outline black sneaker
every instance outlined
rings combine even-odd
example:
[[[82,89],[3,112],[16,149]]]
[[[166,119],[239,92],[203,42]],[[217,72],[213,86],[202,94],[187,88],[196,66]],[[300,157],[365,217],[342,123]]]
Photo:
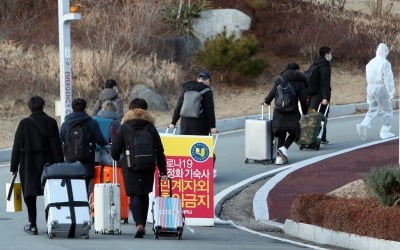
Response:
[[[325,139],[326,140],[321,140],[321,144],[329,144],[329,141]]]
[[[145,234],[145,230],[144,229],[141,229],[137,230],[137,231],[134,237],[137,238],[143,238],[143,237]]]
[[[36,226],[32,226],[32,224],[26,224],[24,227],[24,231],[27,233],[34,235],[38,235],[38,231]]]

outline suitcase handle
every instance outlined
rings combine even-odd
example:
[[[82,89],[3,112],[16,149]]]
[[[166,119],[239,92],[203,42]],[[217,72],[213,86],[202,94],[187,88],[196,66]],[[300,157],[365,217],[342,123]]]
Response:
[[[267,105],[263,103],[261,105],[261,118],[259,119],[264,120],[264,105]],[[271,107],[272,106],[268,105],[268,119],[271,120]]]
[[[325,118],[326,117],[329,107],[329,105],[330,107],[329,102],[326,106],[324,114]],[[323,104],[320,103],[318,107],[317,112],[320,112],[321,106]]]
[[[167,180],[169,188],[169,197],[172,197],[172,179],[168,177]],[[159,176],[159,196],[161,197],[162,192],[161,191],[161,186],[162,178],[163,177]]]
[[[113,166],[112,171],[113,174],[112,179],[113,183],[116,184],[118,183],[118,178],[117,180],[118,176],[117,163],[117,161],[113,160],[112,163],[113,164],[112,168]]]
[[[171,128],[167,127],[165,133],[166,134],[170,134],[175,135],[176,133],[176,128],[175,126],[172,130],[172,133],[169,133],[170,129]]]

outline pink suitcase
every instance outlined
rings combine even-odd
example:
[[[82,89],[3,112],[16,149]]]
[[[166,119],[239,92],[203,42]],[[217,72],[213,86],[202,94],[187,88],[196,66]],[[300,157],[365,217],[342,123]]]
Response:
[[[184,215],[182,210],[181,199],[179,198],[172,197],[171,180],[172,179],[168,179],[168,183],[170,190],[169,197],[161,197],[159,196],[155,198],[152,205],[153,223],[153,227],[154,235],[155,239],[159,239],[160,236],[174,236],[178,239],[182,239],[182,235],[184,227]],[[161,188],[161,184],[158,186]],[[159,194],[161,194],[161,189],[160,191]]]

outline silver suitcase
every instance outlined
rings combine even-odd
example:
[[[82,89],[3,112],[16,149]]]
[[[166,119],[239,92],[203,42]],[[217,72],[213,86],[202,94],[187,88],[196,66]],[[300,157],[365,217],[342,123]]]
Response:
[[[269,115],[267,119],[265,119],[264,114],[264,107],[262,104],[261,117],[258,119],[247,119],[245,122],[245,163],[249,163],[250,161],[257,162],[262,162],[265,164],[268,162],[273,163],[275,159],[276,152],[276,148],[274,145],[274,138],[272,134],[272,129],[271,110],[269,105]]]
[[[91,227],[91,221],[85,180],[81,179],[47,179],[44,190],[44,198],[48,237],[51,239],[54,237],[69,237],[67,238],[81,237],[87,239],[89,238],[89,231]]]
[[[113,183],[103,183],[95,184],[94,191],[94,223],[95,233],[108,234],[121,234],[120,206],[120,186],[117,182],[117,175],[116,164],[113,160]]]

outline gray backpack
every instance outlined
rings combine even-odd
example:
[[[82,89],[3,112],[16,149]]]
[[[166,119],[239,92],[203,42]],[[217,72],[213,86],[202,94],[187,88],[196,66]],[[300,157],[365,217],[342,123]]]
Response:
[[[192,90],[184,92],[183,101],[183,103],[180,112],[180,116],[184,118],[199,118],[200,115],[202,111],[201,106],[202,96],[207,92],[212,90],[209,88],[205,88],[204,90],[198,91]]]

